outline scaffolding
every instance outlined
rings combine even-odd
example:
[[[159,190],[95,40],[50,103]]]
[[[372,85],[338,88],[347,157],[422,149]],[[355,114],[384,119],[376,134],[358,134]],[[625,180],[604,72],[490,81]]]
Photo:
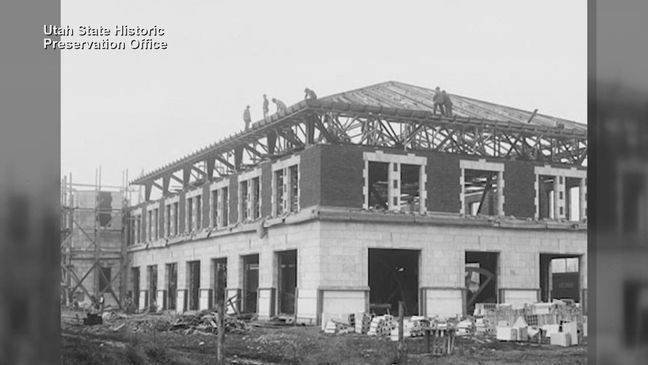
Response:
[[[71,173],[61,179],[61,305],[69,306],[76,302],[81,302],[80,297],[96,298],[109,293],[111,301],[120,309],[124,300],[127,277],[128,257],[126,249],[129,231],[129,221],[128,206],[132,198],[133,188],[129,188],[127,171],[122,172],[122,186],[101,185],[101,168],[95,169],[95,184],[73,183]],[[94,197],[94,203],[88,203],[87,198],[84,205],[82,201],[84,197]],[[117,275],[111,275],[110,268],[118,266]],[[113,197],[118,197],[120,201],[114,206]]]

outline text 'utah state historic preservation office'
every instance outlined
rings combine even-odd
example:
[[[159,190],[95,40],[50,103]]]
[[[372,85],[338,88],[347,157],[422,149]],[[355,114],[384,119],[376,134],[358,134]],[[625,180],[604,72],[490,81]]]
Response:
[[[160,39],[165,36],[166,32],[164,28],[158,26],[148,27],[117,25],[113,27],[99,26],[87,26],[83,25],[74,27],[70,26],[43,25],[43,49],[48,50],[166,50],[168,47],[168,43]],[[60,40],[54,39],[51,37],[82,37],[89,40]],[[120,40],[124,38],[129,38],[126,40]]]

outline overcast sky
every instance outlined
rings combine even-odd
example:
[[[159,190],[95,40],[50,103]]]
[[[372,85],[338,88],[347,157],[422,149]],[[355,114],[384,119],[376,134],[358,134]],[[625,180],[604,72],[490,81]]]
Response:
[[[242,113],[245,105],[251,104],[253,121],[261,118],[261,94],[281,99],[290,105],[302,99],[305,86],[314,89],[320,97],[389,80],[394,80],[431,88],[438,85],[452,93],[524,109],[586,123],[587,95],[587,1],[347,1],[239,1],[235,2],[146,0],[101,2],[82,0],[62,0],[62,25],[105,25],[158,26],[166,29],[167,51],[62,51],[62,105],[61,128],[62,174],[72,173],[74,182],[94,183],[96,168],[102,167],[102,184],[121,184],[122,171],[127,170],[131,179],[201,148],[243,128]]]

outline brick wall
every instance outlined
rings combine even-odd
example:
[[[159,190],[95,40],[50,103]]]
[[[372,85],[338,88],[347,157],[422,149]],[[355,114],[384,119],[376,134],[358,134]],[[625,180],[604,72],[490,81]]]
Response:
[[[166,212],[164,200],[160,200],[158,206],[158,235],[160,239],[166,235],[165,224],[166,220],[165,213]]]
[[[202,188],[203,192],[202,193],[202,227],[210,227],[210,212],[211,202],[210,183],[205,183]]]
[[[383,153],[405,155],[405,151],[363,146],[341,145],[314,145],[300,152],[300,208],[316,205],[355,208],[362,208],[364,201],[363,191],[364,181],[363,173],[364,167],[363,152],[383,151]],[[460,160],[477,160],[479,157],[426,151],[417,151],[414,155],[427,157],[426,175],[427,211],[459,213],[461,208],[460,195],[461,191],[460,180],[461,173]],[[529,161],[506,161],[489,157],[488,162],[504,162],[504,214],[525,218],[535,216],[535,175],[533,170],[537,163]],[[270,216],[272,212],[272,163],[265,162],[261,164],[261,194],[262,216]],[[229,190],[229,222],[236,222],[238,218],[238,180],[234,174],[230,179]],[[203,188],[203,226],[209,226],[210,195],[207,183]],[[181,192],[179,208],[179,229],[182,234],[186,229],[185,194]],[[160,227],[164,227],[164,207],[160,204]],[[142,234],[146,233],[146,225],[147,215],[143,214]]]
[[[236,176],[232,176],[229,181],[229,186],[228,190],[229,196],[229,220],[230,224],[237,222],[238,218],[238,188],[239,182]]]
[[[324,206],[329,206],[362,208],[364,201],[363,190],[364,182],[363,175],[364,163],[362,155],[363,151],[369,149],[350,146],[323,146],[319,146],[322,150],[321,165],[321,204]]]
[[[527,161],[505,161],[504,177],[505,185],[503,192],[505,197],[504,208],[505,215],[520,217],[534,217],[535,213],[535,191],[534,187],[535,177],[534,170],[535,164]]]
[[[428,157],[428,162],[426,172],[428,175],[427,189],[428,195],[427,199],[428,203],[427,210],[434,211],[458,213],[460,210],[460,195],[461,191],[460,180],[461,171],[459,161],[461,158],[466,159],[465,156],[454,155],[441,153],[425,153]]]
[[[264,217],[270,216],[272,211],[272,204],[271,200],[272,192],[272,178],[271,163],[262,163],[261,166],[261,175],[260,179],[261,189],[261,215]]]
[[[321,159],[321,146],[312,146],[301,152],[300,157],[299,186],[300,194],[300,208],[303,208],[320,204],[321,200],[321,184],[322,180]],[[268,186],[270,186],[270,180],[268,180]]]
[[[179,194],[179,215],[178,213],[179,218],[178,227],[179,233],[184,233],[185,231],[185,221],[186,217],[185,213],[186,207],[186,195],[184,191]]]

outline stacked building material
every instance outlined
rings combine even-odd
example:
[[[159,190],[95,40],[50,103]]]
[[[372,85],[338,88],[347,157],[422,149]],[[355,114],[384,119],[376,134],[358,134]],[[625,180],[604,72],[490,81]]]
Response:
[[[366,335],[375,336],[389,336],[393,328],[397,328],[397,323],[391,315],[384,315],[382,316],[378,316],[373,318],[371,322],[370,327]]]
[[[464,319],[457,324],[457,330],[456,335],[459,336],[471,335],[475,333],[475,326],[472,319]]]
[[[428,325],[429,322],[422,316],[411,316],[413,317],[403,319],[403,337],[419,337],[424,335],[424,327]],[[397,342],[399,329],[397,324],[396,328],[392,328],[390,335],[390,339]]]
[[[354,314],[354,319],[355,331],[356,333],[365,334],[369,331],[370,325],[371,325],[372,317],[369,313],[359,312]]]
[[[353,328],[349,324],[333,320],[329,320],[326,324],[325,329],[324,327],[324,332],[328,334],[344,334],[353,332]]]

